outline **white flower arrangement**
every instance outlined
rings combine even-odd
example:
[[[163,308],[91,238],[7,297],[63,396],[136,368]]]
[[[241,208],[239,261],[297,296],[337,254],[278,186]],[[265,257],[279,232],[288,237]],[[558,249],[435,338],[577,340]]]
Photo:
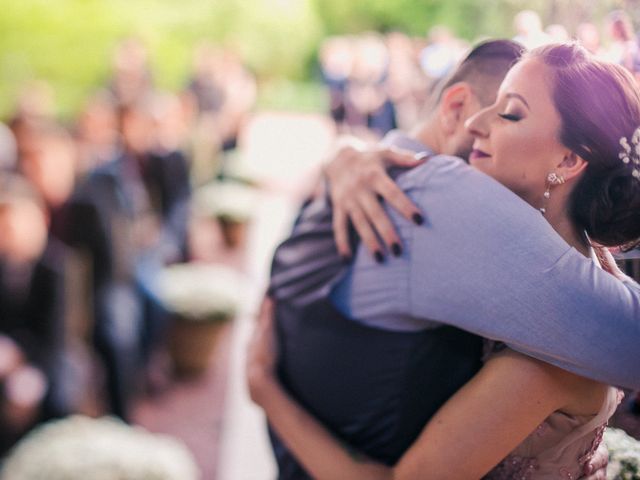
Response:
[[[633,132],[630,142],[626,137],[621,137],[619,142],[622,147],[622,151],[620,151],[619,156],[623,163],[629,165],[632,170],[631,172],[633,177],[640,181],[640,127]]]
[[[607,428],[604,435],[604,441],[609,451],[609,463],[607,469],[607,476],[608,480],[640,480],[640,442],[627,434],[622,429]]]
[[[256,207],[257,197],[255,189],[241,183],[229,181],[230,182],[215,182],[202,187],[195,192],[194,199],[195,211],[204,216],[215,217],[238,222],[243,222],[250,219]]]
[[[183,443],[167,435],[152,434],[139,427],[132,427],[114,418],[108,417],[97,419],[81,416],[74,416],[50,422],[35,429],[14,447],[2,468],[0,480],[199,480],[201,475],[191,453]]]
[[[237,312],[240,301],[241,286],[242,282],[239,274],[230,268],[206,264],[190,263],[188,264],[175,264],[164,269],[159,279],[160,295],[166,308],[183,319],[193,321],[218,321],[231,319]]]

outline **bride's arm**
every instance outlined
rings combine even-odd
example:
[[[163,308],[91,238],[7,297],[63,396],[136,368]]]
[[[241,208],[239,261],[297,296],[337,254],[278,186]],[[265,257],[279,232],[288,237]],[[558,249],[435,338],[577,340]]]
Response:
[[[265,298],[249,347],[246,372],[250,395],[253,401],[263,408],[273,428],[289,449],[312,475],[319,480],[384,480],[393,478],[391,468],[371,461],[347,449],[334,437],[313,417],[285,392],[275,376],[276,344],[273,329],[273,305],[270,299]]]
[[[408,479],[425,478],[450,480],[480,478],[505,457],[552,412],[561,408],[571,401],[580,387],[579,378],[546,364],[517,354],[500,356],[489,361],[481,371],[439,410],[395,467],[390,468],[366,458],[355,456],[285,392],[273,375],[274,353],[275,349],[270,314],[263,312],[249,350],[249,359],[247,371],[252,398],[264,409],[272,426],[287,446],[314,478],[331,480]]]

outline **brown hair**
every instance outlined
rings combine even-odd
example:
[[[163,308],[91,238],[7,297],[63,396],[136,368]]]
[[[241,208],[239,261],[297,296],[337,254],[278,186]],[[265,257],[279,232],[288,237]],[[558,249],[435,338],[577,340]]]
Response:
[[[569,43],[544,46],[530,52],[527,57],[540,59],[550,68],[554,102],[562,122],[559,141],[587,162],[587,167],[571,194],[569,201],[569,215],[576,228],[583,230],[595,241],[603,245],[632,247],[640,244],[640,179],[633,177],[633,166],[622,162],[619,156],[622,149],[620,139],[624,136],[630,141],[635,130],[640,127],[640,90],[632,75],[621,66],[597,60],[581,46]]]
[[[510,68],[520,59],[525,50],[522,45],[514,41],[503,39],[487,40],[476,45],[449,75],[440,80],[434,88],[433,98],[435,104],[439,103],[446,89],[459,82],[467,82],[470,86],[482,105],[489,105],[494,102],[497,88]]]

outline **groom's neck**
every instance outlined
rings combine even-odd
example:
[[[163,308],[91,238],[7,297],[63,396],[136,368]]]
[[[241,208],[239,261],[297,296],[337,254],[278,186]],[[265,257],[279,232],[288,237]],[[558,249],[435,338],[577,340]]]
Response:
[[[410,130],[409,136],[415,139],[430,149],[434,154],[442,154],[442,146],[441,135],[439,135],[437,117],[436,115],[432,115]]]

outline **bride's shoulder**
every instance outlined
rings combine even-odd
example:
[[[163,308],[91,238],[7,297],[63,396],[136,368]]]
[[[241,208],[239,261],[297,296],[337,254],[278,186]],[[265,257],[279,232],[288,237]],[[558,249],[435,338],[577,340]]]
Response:
[[[608,385],[567,371],[553,365],[515,351],[501,344],[488,344],[484,349],[489,348],[485,360],[487,366],[493,363],[494,368],[506,369],[516,371],[531,384],[531,388],[553,391],[563,399],[563,406],[558,409],[568,415],[595,415],[600,411],[611,389]],[[500,362],[499,367],[496,362]]]

